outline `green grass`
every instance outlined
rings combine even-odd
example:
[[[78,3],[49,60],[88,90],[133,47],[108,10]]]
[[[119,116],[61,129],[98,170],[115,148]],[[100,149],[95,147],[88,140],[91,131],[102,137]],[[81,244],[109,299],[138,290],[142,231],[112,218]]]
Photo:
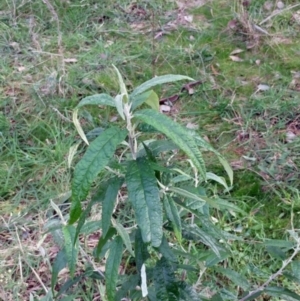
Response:
[[[0,69],[0,212],[2,216],[0,255],[3,259],[0,274],[11,273],[12,282],[5,284],[6,300],[23,300],[31,291],[25,286],[34,283],[40,288],[31,292],[37,299],[45,293],[30,266],[42,277],[41,281],[50,288],[50,277],[42,274],[46,268],[37,247],[43,236],[43,226],[53,214],[50,200],[60,201],[60,195],[69,191],[72,171],[67,165],[69,148],[80,140],[71,121],[72,110],[83,97],[97,93],[117,94],[118,88],[117,79],[112,68],[112,63],[119,68],[129,89],[155,76],[169,73],[184,74],[204,82],[196,87],[193,95],[182,94],[171,114],[176,120],[186,124],[190,121],[199,125],[199,130],[236,168],[234,185],[230,195],[224,196],[247,212],[248,216],[235,216],[218,211],[215,216],[224,230],[246,236],[247,243],[233,242],[232,256],[224,263],[234,270],[238,270],[255,284],[261,283],[280,267],[280,260],[272,260],[263,245],[265,238],[289,239],[286,231],[291,228],[291,213],[294,212],[294,227],[299,228],[298,218],[300,205],[298,193],[299,182],[299,86],[294,84],[300,81],[291,73],[299,71],[299,25],[293,19],[292,14],[296,9],[275,16],[261,26],[271,34],[260,38],[256,47],[247,50],[247,43],[254,39],[241,22],[243,18],[241,8],[235,2],[214,0],[198,8],[189,8],[185,15],[193,15],[193,23],[185,22],[186,27],[176,23],[172,27],[168,22],[177,18],[176,4],[162,0],[152,5],[145,1],[139,5],[140,13],[132,11],[131,1],[84,1],[54,1],[53,5],[60,23],[60,32],[53,15],[42,1],[8,2],[0,4]],[[98,126],[106,127],[115,113],[110,110],[86,108],[81,114],[81,123],[86,131]],[[234,290],[234,285],[209,268],[197,289],[203,290],[206,284],[213,291],[215,281]],[[252,1],[249,9],[249,18],[258,24],[272,13],[262,9],[264,1]],[[180,91],[181,83],[162,87],[157,91],[162,98],[172,95]],[[46,252],[46,259],[53,260],[51,250],[56,246],[49,236],[42,245]],[[84,284],[71,292],[78,298],[90,300],[92,293],[84,297]],[[239,55],[243,62],[234,62],[228,57],[237,47],[243,50]],[[219,175],[220,167],[208,156],[208,169]],[[196,267],[205,264],[195,259],[200,253],[199,246],[193,246],[192,252]],[[287,285],[291,289],[299,289],[299,285],[288,281],[282,277],[276,281]],[[227,23],[235,18],[239,20],[236,29],[230,30]],[[292,142],[287,143],[286,131],[294,131],[296,135]],[[259,84],[266,84],[271,88],[267,91],[257,91]],[[189,273],[190,281],[197,281],[198,274]],[[285,1],[286,8],[297,1]],[[76,61],[62,63],[62,57]],[[62,38],[61,47],[57,46],[60,33]],[[160,38],[154,39],[161,29],[163,33]],[[22,237],[23,232],[28,233],[29,238]],[[82,144],[78,152],[84,152]],[[212,191],[221,192],[215,186]],[[261,274],[254,270],[258,266]]]

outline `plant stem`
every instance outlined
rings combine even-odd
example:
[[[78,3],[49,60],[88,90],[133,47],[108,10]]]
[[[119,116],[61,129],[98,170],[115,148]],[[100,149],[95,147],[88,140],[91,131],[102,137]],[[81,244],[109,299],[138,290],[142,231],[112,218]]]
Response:
[[[127,103],[125,103],[123,109],[127,124],[128,135],[129,141],[129,146],[133,159],[136,160],[137,144],[135,130],[135,128],[131,121],[131,120],[133,117],[130,110],[131,110],[131,105]]]

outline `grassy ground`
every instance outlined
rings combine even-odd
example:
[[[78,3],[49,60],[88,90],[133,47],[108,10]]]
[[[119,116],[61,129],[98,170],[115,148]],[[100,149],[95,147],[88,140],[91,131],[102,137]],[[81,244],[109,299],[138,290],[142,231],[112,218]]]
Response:
[[[82,97],[101,92],[113,94],[117,93],[117,81],[111,65],[116,65],[124,76],[129,89],[156,75],[170,73],[187,75],[203,82],[194,88],[191,94],[183,93],[168,114],[184,125],[189,123],[200,126],[198,131],[225,155],[235,170],[235,183],[229,199],[237,204],[249,214],[245,217],[219,215],[219,224],[228,231],[244,234],[246,244],[232,244],[233,257],[225,264],[242,273],[255,284],[261,283],[280,267],[281,261],[268,253],[263,243],[266,238],[288,240],[287,229],[299,228],[300,199],[299,195],[300,103],[300,6],[291,8],[298,1],[284,1],[284,8],[278,11],[274,2],[257,1],[243,2],[221,0],[201,1],[161,1],[136,3],[131,1],[25,1],[12,0],[0,3],[0,92],[0,214],[0,300],[29,300],[29,296],[41,297],[50,287],[50,263],[59,249],[43,227],[54,213],[50,200],[58,204],[68,201],[72,171],[67,163],[70,148],[79,138],[72,123],[72,110]],[[86,109],[80,117],[86,131],[98,126],[104,127],[111,122],[117,122],[113,111],[106,110],[102,112]],[[227,280],[216,272],[204,275],[204,281],[198,284],[198,290],[213,289],[212,284],[218,281],[220,287],[227,285]],[[88,293],[93,283],[86,283],[72,292],[77,300],[90,300],[94,292]],[[176,94],[182,87],[178,84],[164,87],[157,91],[162,98]],[[299,289],[299,285],[282,277],[275,281],[293,290]],[[220,174],[220,168],[208,157],[208,169]],[[191,273],[190,279],[193,283],[199,276]],[[260,267],[259,274],[254,267]]]

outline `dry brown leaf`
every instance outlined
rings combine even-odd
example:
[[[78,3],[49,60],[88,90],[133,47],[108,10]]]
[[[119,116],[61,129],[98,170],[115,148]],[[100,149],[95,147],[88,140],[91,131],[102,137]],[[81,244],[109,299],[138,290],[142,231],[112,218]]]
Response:
[[[75,58],[65,58],[64,61],[66,63],[76,63],[77,61],[77,59]]]
[[[144,33],[152,30],[151,27],[151,26],[148,22],[142,21],[136,21],[138,22],[134,22],[130,24],[130,28],[135,31],[141,32],[145,32]]]
[[[171,111],[171,107],[167,105],[160,105],[160,112],[170,112]]]
[[[18,66],[20,67],[17,67],[17,70],[20,72],[22,72],[26,70],[26,67],[22,66]]]
[[[230,55],[234,55],[244,52],[244,50],[242,49],[236,48],[238,49],[233,50],[230,54]]]
[[[185,15],[184,18],[184,20],[188,22],[188,23],[192,23],[193,21],[193,15]]]
[[[160,99],[159,103],[162,104],[169,103],[173,103],[178,100],[179,96],[178,94],[174,94],[176,95],[172,95],[172,96],[161,99]]]
[[[194,123],[190,122],[185,126],[189,129],[194,130],[198,130],[199,128],[199,124]]]
[[[190,95],[194,94],[194,90],[193,88],[203,83],[203,82],[199,80],[200,81],[196,81],[185,84],[182,88],[181,91],[187,90],[189,95]]]
[[[244,60],[239,57],[235,55],[230,55],[229,57],[232,61],[237,62],[243,62]]]

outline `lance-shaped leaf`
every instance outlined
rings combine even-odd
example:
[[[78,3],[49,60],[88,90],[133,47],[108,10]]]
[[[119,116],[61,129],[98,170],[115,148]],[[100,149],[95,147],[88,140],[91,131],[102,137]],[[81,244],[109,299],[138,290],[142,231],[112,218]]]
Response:
[[[194,80],[191,78],[186,76],[180,75],[174,75],[170,74],[168,75],[158,76],[152,79],[145,82],[136,88],[131,94],[132,97],[136,95],[140,94],[146,91],[155,86],[160,85],[165,83],[169,83],[181,80]]]
[[[134,97],[131,97],[130,95],[130,99],[131,107],[132,111],[136,109],[137,107],[141,105],[147,101],[150,96],[151,98],[151,96],[154,91],[153,90],[149,90],[141,94],[139,94]]]
[[[225,276],[236,285],[240,287],[244,290],[248,290],[251,288],[249,283],[248,282],[247,278],[243,275],[239,273],[228,268],[217,267],[216,266],[215,271],[224,275]]]
[[[150,109],[147,109],[136,112],[134,116],[140,120],[152,126],[158,130],[163,133],[173,141],[179,148],[185,152],[192,161],[205,180],[206,178],[206,173],[205,164],[201,154],[195,141],[191,134],[183,127],[168,117],[160,113]]]
[[[107,94],[103,93],[101,94],[97,94],[83,98],[78,104],[76,107],[76,109],[86,105],[106,105],[110,106],[115,107],[115,103],[114,98]]]
[[[177,239],[181,242],[182,237],[181,232],[181,221],[180,217],[179,212],[176,205],[173,200],[170,196],[165,195],[163,201],[165,210],[167,217],[171,222]]]
[[[103,201],[102,208],[102,234],[104,237],[107,233],[111,225],[111,218],[115,205],[118,192],[120,188],[123,183],[123,179],[119,178],[113,178],[106,184],[108,184]]]
[[[157,247],[161,244],[162,236],[162,225],[163,221],[162,210],[162,206],[160,200],[159,191],[156,180],[155,174],[151,167],[150,163],[145,158],[139,158],[136,160],[129,162],[126,176],[126,180],[129,198],[133,206],[138,225],[141,229],[142,237],[144,242],[151,242],[152,246]]]
[[[202,243],[211,248],[212,251],[219,257],[221,256],[221,252],[225,250],[224,249],[211,234],[207,233],[194,224],[190,225],[185,224],[183,228],[186,233],[188,237],[189,235],[192,239],[201,241]]]
[[[78,247],[78,241],[77,239],[75,243],[75,234],[76,230],[74,226],[70,225],[67,225],[63,227],[62,231],[64,238],[64,247],[65,253],[67,260],[71,276],[72,277],[74,276],[76,264],[77,263]]]
[[[106,292],[108,300],[109,301],[115,301],[116,289],[118,277],[118,272],[121,261],[123,249],[123,244],[122,240],[120,236],[117,236],[111,244],[109,251],[109,254],[106,262],[105,269],[105,270]]]
[[[127,89],[122,76],[118,69],[119,68],[116,68],[113,64],[113,67],[115,70],[117,74],[119,83],[120,89],[121,94],[125,97],[124,98],[122,97],[123,98],[123,102],[126,103],[128,102],[128,96]]]
[[[142,266],[150,256],[150,255],[147,248],[147,244],[143,241],[140,229],[139,228],[136,230],[135,239],[135,243],[134,248],[136,265],[139,276],[140,274],[140,273]]]
[[[222,155],[211,146],[208,142],[198,135],[197,134],[196,132],[190,132],[192,136],[193,136],[195,140],[197,145],[202,148],[212,152],[216,154],[219,160],[219,161],[223,166],[230,180],[230,185],[234,184],[233,183],[233,171],[230,165],[229,164]]]
[[[126,247],[130,254],[134,257],[134,253],[132,249],[132,246],[129,234],[125,228],[124,228],[122,224],[112,218],[112,223],[117,232],[122,239]]]
[[[157,300],[178,300],[179,294],[178,286],[178,282],[176,280],[174,270],[171,264],[167,261],[165,257],[162,257],[157,263],[154,269],[154,283],[156,291],[156,296]]]
[[[121,130],[118,128],[113,127],[106,130],[98,137],[91,143],[86,152],[75,168],[73,180],[72,185],[72,203],[71,210],[70,219],[69,223],[74,223],[79,217],[81,213],[81,206],[80,202],[85,199],[88,193],[92,183],[100,171],[107,165],[109,161],[113,156],[117,146],[125,139],[127,132],[126,130]]]
[[[60,250],[56,257],[52,266],[52,270],[51,287],[52,292],[54,295],[54,291],[55,287],[58,277],[59,272],[64,268],[66,267],[68,262],[67,259],[65,249],[61,249],[63,250]]]

